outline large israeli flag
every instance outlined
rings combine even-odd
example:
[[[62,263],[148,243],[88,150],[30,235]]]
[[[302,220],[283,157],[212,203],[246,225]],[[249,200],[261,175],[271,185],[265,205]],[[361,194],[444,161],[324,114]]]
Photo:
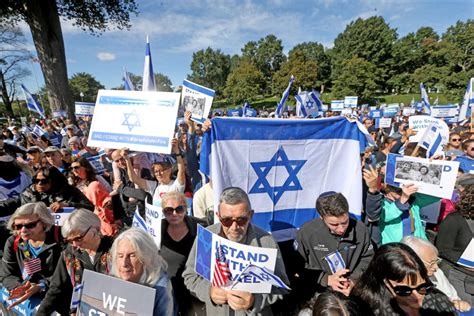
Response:
[[[430,115],[431,113],[431,109],[428,95],[424,87],[423,83],[420,83],[421,97],[422,100],[421,101],[423,108],[424,113]]]
[[[463,102],[459,111],[459,116],[458,120],[461,121],[465,120],[467,117],[469,108],[472,108],[474,105],[474,96],[473,92],[474,78],[471,78],[468,83],[466,91],[464,97]]]
[[[280,101],[277,106],[275,113],[276,117],[282,117],[287,99],[289,95],[291,86],[294,80],[294,76],[292,75],[291,75],[289,83],[287,87],[283,93]]]
[[[26,104],[29,110],[37,113],[43,118],[45,118],[44,111],[41,105],[40,104],[28,90],[22,83],[21,87],[25,96]]]
[[[156,87],[155,82],[153,69],[152,62],[150,46],[149,40],[147,35],[146,49],[146,53],[144,65],[143,81],[142,86],[142,91],[156,91]]]
[[[205,153],[210,149],[212,179],[216,207],[218,203],[218,198],[223,189],[232,186],[240,187],[248,193],[254,212],[253,222],[262,228],[272,233],[275,239],[281,241],[294,239],[296,229],[306,222],[316,217],[315,202],[320,193],[331,191],[342,192],[348,200],[351,213],[356,216],[360,216],[362,208],[362,182],[360,156],[366,145],[366,138],[355,122],[350,122],[344,116],[324,119],[312,120],[252,119],[236,118],[216,118],[212,120],[212,128],[210,134],[204,141],[201,154],[202,163],[204,167],[208,166]]]

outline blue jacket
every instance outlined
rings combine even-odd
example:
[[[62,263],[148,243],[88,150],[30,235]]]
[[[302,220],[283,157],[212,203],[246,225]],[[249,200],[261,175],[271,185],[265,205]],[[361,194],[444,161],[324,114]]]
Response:
[[[162,272],[159,279],[153,287],[156,291],[155,298],[153,316],[167,315],[177,315],[177,309],[174,300],[172,292],[172,288],[171,283],[165,271]]]

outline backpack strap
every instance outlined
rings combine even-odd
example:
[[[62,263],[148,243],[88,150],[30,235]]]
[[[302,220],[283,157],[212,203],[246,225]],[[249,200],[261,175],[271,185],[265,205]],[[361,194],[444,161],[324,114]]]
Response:
[[[18,250],[18,246],[20,238],[21,238],[20,235],[17,235],[14,240],[13,247],[15,254]]]

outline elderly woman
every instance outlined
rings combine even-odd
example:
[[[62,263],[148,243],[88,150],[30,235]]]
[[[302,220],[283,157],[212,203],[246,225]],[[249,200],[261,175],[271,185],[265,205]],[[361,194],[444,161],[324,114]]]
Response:
[[[100,219],[94,213],[84,209],[77,209],[66,219],[61,231],[66,240],[69,244],[62,254],[50,282],[49,289],[36,315],[50,315],[55,311],[62,315],[67,315],[76,310],[70,308],[70,304],[74,287],[81,285],[83,272],[86,269],[101,273],[106,273],[109,271],[107,258],[112,244],[112,238],[108,236],[102,236]]]
[[[161,254],[168,264],[168,275],[170,276],[175,296],[178,306],[178,310],[181,315],[187,315],[191,310],[202,309],[204,306],[200,301],[194,298],[184,284],[184,280],[182,276],[185,266],[187,260],[197,234],[197,224],[206,225],[206,221],[190,216],[186,215],[187,206],[186,197],[183,193],[173,192],[168,192],[162,198],[162,209],[165,217],[162,221],[161,234]]]
[[[62,249],[62,239],[59,232],[59,227],[54,226],[54,218],[47,209],[46,205],[40,201],[36,203],[29,203],[18,208],[10,218],[7,225],[12,235],[6,242],[3,256],[0,275],[3,286],[10,292],[10,299],[19,299],[8,308],[17,305],[35,295],[41,297],[47,292],[50,282],[50,280],[60,256]]]
[[[167,264],[160,255],[157,247],[154,241],[149,234],[140,229],[134,228],[130,228],[119,235],[114,242],[110,252],[111,256],[111,274],[116,277],[126,281],[137,283],[154,288],[156,291],[153,315],[175,315],[171,284],[166,273]]]
[[[161,197],[168,192],[184,192],[185,186],[185,166],[184,161],[179,149],[178,141],[175,137],[172,141],[172,151],[176,156],[178,167],[178,172],[176,180],[172,179],[173,167],[172,163],[166,159],[161,162],[154,163],[152,166],[152,172],[157,181],[146,180],[138,176],[135,171],[129,156],[127,150],[121,150],[121,155],[126,161],[128,175],[132,182],[134,182],[140,188],[152,195],[153,199],[153,204],[157,206],[161,206]]]
[[[106,181],[101,176],[97,176],[95,170],[86,158],[81,157],[76,161],[72,163],[71,167],[73,174],[72,178],[74,183],[95,207],[95,212],[100,218],[102,223],[101,228],[102,235],[108,235],[113,236],[119,231],[114,221],[114,215],[112,207],[112,199],[110,195],[110,189],[105,186]]]
[[[34,202],[43,202],[54,212],[60,212],[62,208],[67,207],[94,209],[92,205],[82,192],[67,183],[67,180],[61,172],[54,166],[46,166],[37,170],[32,180],[33,184],[18,196],[0,202],[0,213],[3,216],[12,214],[14,210],[24,204]]]

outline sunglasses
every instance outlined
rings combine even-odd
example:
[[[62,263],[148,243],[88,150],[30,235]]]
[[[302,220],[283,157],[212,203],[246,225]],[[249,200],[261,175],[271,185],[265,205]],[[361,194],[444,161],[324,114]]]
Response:
[[[32,181],[34,184],[48,184],[50,181],[51,180],[47,178],[41,179],[34,178]]]
[[[88,234],[89,230],[93,227],[89,227],[86,231],[79,236],[72,238],[68,238],[64,240],[68,243],[77,242],[81,242],[85,237]]]
[[[36,221],[24,224],[14,224],[13,226],[15,230],[21,230],[23,227],[27,229],[31,229],[35,228],[38,222],[40,222],[40,220],[38,220]]]
[[[425,283],[421,284],[415,288],[403,285],[393,286],[390,281],[387,280],[387,282],[392,289],[395,293],[395,294],[399,296],[406,297],[411,295],[413,291],[417,291],[420,295],[425,295],[435,286],[431,283]]]
[[[219,219],[222,225],[226,227],[228,227],[232,226],[234,222],[236,222],[238,226],[243,226],[247,224],[250,218],[246,216],[242,217],[233,218],[229,217],[220,217],[219,215]]]
[[[459,139],[450,139],[454,142],[458,142],[461,140]]]
[[[186,207],[181,205],[175,208],[171,207],[167,207],[163,208],[163,213],[166,215],[172,215],[174,211],[177,214],[181,214],[185,212],[186,211]]]

